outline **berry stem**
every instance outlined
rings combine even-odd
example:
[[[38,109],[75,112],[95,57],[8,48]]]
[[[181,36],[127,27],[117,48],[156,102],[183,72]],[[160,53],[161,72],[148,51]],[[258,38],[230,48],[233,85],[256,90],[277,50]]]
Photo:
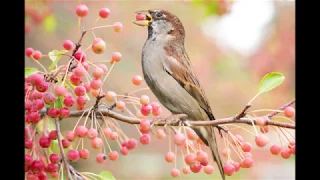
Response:
[[[171,152],[171,131],[169,131],[168,134],[169,148],[169,152]]]
[[[76,128],[83,116],[86,112],[86,111],[90,111],[92,108],[91,106],[91,108],[84,110],[82,114],[75,125],[72,132],[74,132]]]
[[[103,80],[102,86],[103,88],[104,83],[111,72],[116,63],[114,62],[110,68],[107,74]]]
[[[37,60],[34,61],[44,70],[45,74],[47,74],[47,71],[45,67]]]
[[[272,109],[260,109],[256,110],[248,111],[251,113],[258,112],[262,112],[269,111],[282,113],[283,111],[284,110]]]
[[[102,28],[113,27],[113,25],[106,25],[102,26],[97,26],[90,29],[88,30],[91,31],[92,31],[96,29]]]
[[[285,119],[294,124],[295,124],[295,122],[289,118],[288,118],[284,116],[274,116],[273,119],[276,118],[280,118]]]

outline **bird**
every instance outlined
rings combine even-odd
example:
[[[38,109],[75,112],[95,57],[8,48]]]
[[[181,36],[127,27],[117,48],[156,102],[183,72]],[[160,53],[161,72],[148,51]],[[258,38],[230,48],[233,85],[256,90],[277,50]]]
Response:
[[[138,11],[135,13],[145,15],[145,19],[139,19],[133,22],[136,25],[148,27],[148,37],[142,49],[141,63],[144,79],[149,87],[160,103],[166,107],[172,114],[186,114],[189,121],[204,120],[216,120],[213,114],[204,90],[198,80],[184,46],[185,34],[185,30],[180,20],[177,16],[166,10],[157,9]],[[213,158],[216,162],[223,180],[225,180],[225,176],[222,163],[219,152],[214,131],[214,127],[208,126],[198,126],[192,128],[203,142],[210,148]]]

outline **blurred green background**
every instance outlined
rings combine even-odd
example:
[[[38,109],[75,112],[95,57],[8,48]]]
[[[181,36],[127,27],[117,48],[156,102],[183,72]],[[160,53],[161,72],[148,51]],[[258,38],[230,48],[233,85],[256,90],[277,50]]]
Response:
[[[122,53],[122,60],[114,68],[104,87],[104,91],[111,90],[119,94],[138,89],[131,82],[132,75],[142,75],[141,66],[141,51],[147,36],[147,28],[137,26],[132,23],[135,19],[135,11],[150,9],[165,9],[177,15],[183,23],[186,33],[185,46],[200,81],[209,99],[211,107],[216,118],[230,117],[241,111],[246,104],[257,92],[260,80],[267,73],[274,71],[283,73],[286,78],[283,84],[275,89],[258,97],[253,103],[252,109],[274,109],[279,107],[295,97],[295,6],[294,1],[247,1],[243,0],[201,1],[139,1],[133,0],[109,1],[97,0],[83,1],[80,1],[89,7],[89,15],[83,19],[85,29],[89,28],[98,16],[99,9],[105,7],[109,8],[112,14],[106,19],[100,19],[96,25],[111,25],[115,22],[121,22],[124,27],[122,32],[117,33],[111,28],[102,28],[94,31],[96,36],[104,39],[107,44],[106,52],[101,55],[94,54],[91,50],[87,50],[87,60],[97,61],[110,59],[112,52],[117,51]],[[75,42],[78,38],[78,18],[75,13],[75,9],[78,4],[77,0],[58,1],[50,0],[42,1],[26,0],[26,25],[25,46],[40,50],[44,55],[55,49],[61,50],[63,41],[69,39]],[[140,145],[127,156],[120,156],[119,160],[112,162],[108,160],[102,164],[95,163],[94,155],[98,150],[91,150],[91,159],[81,160],[73,164],[79,171],[93,172],[98,173],[104,170],[110,171],[118,180],[141,179],[171,179],[170,172],[175,164],[165,162],[164,155],[168,150],[168,140],[158,140],[153,135],[151,144],[146,146]],[[288,161],[273,155],[269,151],[269,146],[262,148],[253,145],[254,166],[249,169],[243,169],[226,179],[295,179],[295,160],[293,155]],[[180,179],[209,179],[220,177],[217,167],[213,176],[202,173],[186,175],[181,174]],[[130,125],[120,123],[125,133],[130,137],[140,138],[136,128]],[[61,122],[63,133],[74,128],[76,119],[68,119]],[[93,41],[93,37],[89,32],[82,42],[83,48],[88,47]],[[254,138],[249,134],[242,131],[236,131],[248,141],[254,144]],[[278,136],[273,131],[267,135],[273,143],[279,144]],[[40,67],[31,59],[25,58],[26,67]],[[156,101],[150,90],[142,91],[139,95],[146,94],[150,96],[151,101]],[[183,164],[182,155],[178,154],[178,168],[182,170]],[[43,58],[40,62],[48,68],[51,61],[47,58]],[[58,64],[67,63],[68,58],[64,56]],[[116,143],[111,143],[113,149],[118,151],[119,148]],[[169,112],[165,108],[162,117],[169,116]],[[243,125],[252,131],[252,127]],[[148,87],[144,82],[141,87]],[[218,142],[223,148],[223,142]],[[91,145],[87,143],[87,148]]]

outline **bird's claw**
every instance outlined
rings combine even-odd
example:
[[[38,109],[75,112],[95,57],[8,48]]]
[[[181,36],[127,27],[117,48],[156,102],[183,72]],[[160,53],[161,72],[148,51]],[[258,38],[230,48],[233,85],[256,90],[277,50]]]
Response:
[[[220,125],[215,126],[218,128],[219,133],[221,137],[222,138],[223,138],[221,130],[222,130],[227,133],[228,133],[228,130]]]

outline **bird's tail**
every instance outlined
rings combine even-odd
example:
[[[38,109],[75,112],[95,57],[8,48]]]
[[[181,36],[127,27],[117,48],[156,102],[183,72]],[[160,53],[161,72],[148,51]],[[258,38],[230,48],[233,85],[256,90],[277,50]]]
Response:
[[[218,167],[221,175],[222,179],[225,180],[225,176],[222,163],[218,149],[218,147],[216,141],[216,137],[214,131],[214,127],[207,126],[206,129],[208,133],[207,140],[212,153],[212,156],[217,164]]]

